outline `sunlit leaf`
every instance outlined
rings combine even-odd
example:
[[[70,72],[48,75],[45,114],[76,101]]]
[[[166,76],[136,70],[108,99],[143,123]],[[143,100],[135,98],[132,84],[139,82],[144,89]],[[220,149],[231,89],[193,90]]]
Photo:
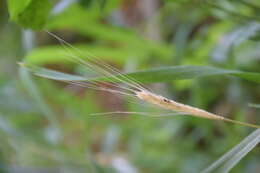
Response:
[[[23,27],[27,28],[36,29],[42,29],[45,23],[51,8],[51,5],[49,0],[8,0],[8,4],[10,16],[12,21],[16,22]]]

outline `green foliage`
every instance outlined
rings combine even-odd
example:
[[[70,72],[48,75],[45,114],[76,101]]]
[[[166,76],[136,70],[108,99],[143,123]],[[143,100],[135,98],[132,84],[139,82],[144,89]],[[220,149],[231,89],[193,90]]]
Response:
[[[16,22],[23,27],[26,28],[35,29],[33,30],[41,29],[43,28],[48,17],[51,8],[51,4],[49,0],[8,0],[9,13],[10,13],[11,20]]]
[[[97,7],[86,10],[77,4],[73,4],[58,15],[51,18],[46,28],[50,30],[61,29],[61,28],[74,31],[86,37],[95,39],[99,43],[103,43],[95,45],[93,52],[91,48],[87,50],[87,51],[99,56],[100,53],[104,52],[109,57],[112,51],[108,52],[108,49],[113,50],[113,52],[119,52],[124,53],[131,52],[131,54],[123,56],[121,54],[120,57],[116,56],[110,56],[113,58],[118,59],[127,58],[130,56],[134,57],[138,57],[143,56],[148,53],[150,54],[154,54],[164,59],[169,59],[172,52],[171,47],[164,43],[159,43],[148,40],[140,37],[140,35],[133,31],[125,28],[115,27],[110,25],[106,25],[99,22],[99,18],[112,11],[114,7],[114,5],[111,1],[111,5],[107,3],[107,7],[101,14],[97,9]],[[114,50],[110,47],[106,48],[107,44],[111,43],[111,42],[118,46],[115,47],[116,50]],[[59,47],[55,50],[61,51],[64,49]],[[100,57],[105,57],[103,53]],[[85,25],[81,24],[86,21]],[[51,53],[51,49],[47,52]],[[41,51],[38,52],[41,54]]]
[[[31,1],[32,0],[23,0],[19,1],[15,0],[9,0],[8,3],[9,10],[11,19],[13,19],[13,20],[19,16],[19,14],[23,12]]]
[[[218,0],[151,0],[147,1],[109,0],[80,0],[76,1],[64,0],[55,1],[41,0],[7,0],[10,20],[17,23],[20,27],[7,23],[5,5],[1,6],[1,17],[0,36],[4,44],[0,44],[0,132],[0,163],[1,171],[10,172],[18,170],[25,172],[91,172],[117,172],[120,166],[124,165],[133,172],[147,173],[168,172],[177,172],[184,173],[205,171],[210,172],[257,172],[259,163],[259,129],[249,135],[251,129],[233,124],[183,116],[166,116],[160,117],[142,116],[136,112],[144,112],[148,115],[168,115],[168,112],[128,97],[122,97],[102,91],[96,91],[61,81],[68,80],[72,82],[98,80],[108,80],[108,77],[94,75],[95,70],[74,62],[72,55],[87,61],[97,57],[103,61],[151,88],[157,93],[184,103],[240,121],[259,124],[260,73],[259,66],[259,37],[260,33],[259,14],[260,4],[258,0]],[[72,45],[59,42],[46,32],[23,31],[24,28],[47,30],[59,36]],[[94,114],[113,111],[128,111],[133,113],[128,115],[124,114]],[[19,67],[16,62],[20,62],[25,68]],[[98,86],[104,86],[101,81]]]
[[[84,7],[89,8],[92,4],[96,2],[95,0],[80,0],[79,3],[81,5]],[[97,0],[97,1],[100,5],[101,8],[104,8],[106,4],[107,1],[105,0]]]
[[[222,166],[220,172],[226,173],[230,171],[234,166],[258,144],[260,140],[260,130],[255,130],[254,132],[247,137],[240,143],[233,148],[219,159],[202,172],[205,173],[207,173],[215,171],[218,168]]]
[[[137,72],[129,73],[124,74],[134,79],[143,83],[167,82],[175,80],[192,79],[199,77],[203,77],[219,75],[225,75],[223,76],[229,75],[239,77],[253,82],[260,83],[260,73],[245,72],[236,70],[230,70],[218,68],[203,66],[173,66],[171,67],[167,67],[151,69]],[[56,80],[77,81],[92,81],[90,80],[101,81],[108,80],[110,81],[114,79],[109,77],[105,78],[104,77],[98,78],[85,78],[80,76],[68,74],[42,68],[32,65],[23,64],[21,65],[27,67],[30,71],[39,76],[47,78]],[[114,75],[117,76],[117,74]]]

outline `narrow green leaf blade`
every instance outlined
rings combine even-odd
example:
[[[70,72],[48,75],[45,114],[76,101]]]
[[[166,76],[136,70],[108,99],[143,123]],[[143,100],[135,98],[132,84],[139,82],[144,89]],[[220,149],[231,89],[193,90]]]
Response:
[[[251,81],[255,82],[260,83],[260,73],[244,72],[236,70],[230,70],[207,66],[170,66],[172,67],[167,67],[157,68],[141,71],[127,74],[127,75],[136,79],[139,81],[147,83],[156,82],[165,82],[174,80],[189,79],[200,77],[212,76],[217,75],[229,75],[234,76]]]
[[[259,142],[260,140],[260,134],[258,129],[258,134],[254,139],[247,143],[248,144],[244,147],[237,153],[227,162],[225,164],[222,168],[220,172],[226,173],[230,172],[231,169],[238,164],[238,162],[242,159],[253,149],[254,149]]]
[[[56,71],[52,70],[50,70],[43,68],[36,68],[38,69],[34,69],[35,75],[41,76],[42,77],[51,79],[55,80],[64,81],[86,81],[86,78],[76,75],[69,74]]]
[[[190,79],[200,77],[212,76],[217,75],[229,75],[239,77],[251,81],[255,82],[260,83],[260,74],[258,73],[245,72],[234,70],[229,70],[218,68],[206,66],[173,66],[171,67],[156,68],[132,73],[126,73],[127,77],[133,78],[141,82],[146,83],[163,82],[167,82],[175,80]],[[24,65],[28,68],[34,73],[39,76],[40,76],[56,80],[82,81],[96,80],[95,81],[113,80],[113,77],[88,78],[85,78],[80,76],[67,74],[50,70],[43,68],[31,65]]]
[[[224,165],[221,170],[222,172],[226,172],[232,169],[242,158],[256,146],[260,139],[260,129],[256,130],[248,136],[241,142],[225,154],[203,171],[201,172],[206,173],[208,173],[213,172],[224,164]]]

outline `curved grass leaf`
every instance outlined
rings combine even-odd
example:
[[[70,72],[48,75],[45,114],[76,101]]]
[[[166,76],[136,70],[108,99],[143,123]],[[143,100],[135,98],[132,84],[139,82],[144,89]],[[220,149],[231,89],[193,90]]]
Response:
[[[220,172],[227,173],[235,166],[237,165],[240,160],[248,154],[251,150],[255,148],[255,146],[259,143],[260,139],[260,134],[258,130],[258,134],[254,139],[247,143],[248,144],[244,147],[237,153],[228,161],[226,162],[220,171]]]
[[[131,73],[124,74],[139,81],[144,83],[165,82],[175,80],[190,79],[199,77],[203,77],[217,75],[229,75],[234,76],[251,81],[255,82],[260,83],[260,73],[245,72],[236,70],[230,70],[212,67],[206,66],[172,66],[170,67],[157,68]],[[86,81],[93,80],[97,81],[114,80],[108,77],[94,78],[85,78],[80,76],[67,74],[51,70],[45,69],[47,68],[38,67],[31,65],[24,65],[28,68],[34,73],[39,76],[56,80],[82,81]]]
[[[259,143],[260,139],[260,129],[256,130],[247,137],[240,143],[233,148],[216,161],[203,171],[201,172],[205,173],[209,173],[214,171],[221,167],[220,172],[224,172],[226,173],[230,171],[235,165]],[[220,166],[223,165],[222,167]]]

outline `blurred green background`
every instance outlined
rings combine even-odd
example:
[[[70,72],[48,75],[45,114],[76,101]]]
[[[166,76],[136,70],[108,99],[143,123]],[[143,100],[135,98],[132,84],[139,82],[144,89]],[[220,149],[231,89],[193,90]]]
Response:
[[[245,72],[255,72],[251,77],[243,73],[237,77],[226,74],[212,75],[207,71],[202,74],[196,70],[177,78],[173,76],[161,76],[161,81],[151,80],[146,84],[158,93],[183,103],[192,105],[234,119],[259,124],[260,76],[260,2],[256,0],[220,0],[216,2],[208,0],[73,0],[40,1],[36,0],[20,1],[0,1],[0,139],[0,172],[78,172],[163,173],[177,172],[184,173],[199,172],[208,166],[254,130],[243,126],[186,116],[157,118],[137,115],[103,115],[91,116],[90,113],[124,110],[149,112],[149,108],[140,107],[138,103],[133,103],[126,99],[116,97],[112,94],[80,87],[35,76],[23,68],[19,68],[18,62],[26,62],[59,71],[75,74],[88,74],[88,70],[65,60],[64,49],[60,43],[44,31],[30,29],[45,29],[54,33],[86,53],[90,52],[111,65],[125,72],[133,72],[168,66],[195,65],[217,67],[221,69],[238,70]],[[260,149],[256,147],[230,172],[260,172]],[[189,72],[189,66],[184,66],[185,70]],[[27,3],[27,6],[22,8],[22,3]]]

